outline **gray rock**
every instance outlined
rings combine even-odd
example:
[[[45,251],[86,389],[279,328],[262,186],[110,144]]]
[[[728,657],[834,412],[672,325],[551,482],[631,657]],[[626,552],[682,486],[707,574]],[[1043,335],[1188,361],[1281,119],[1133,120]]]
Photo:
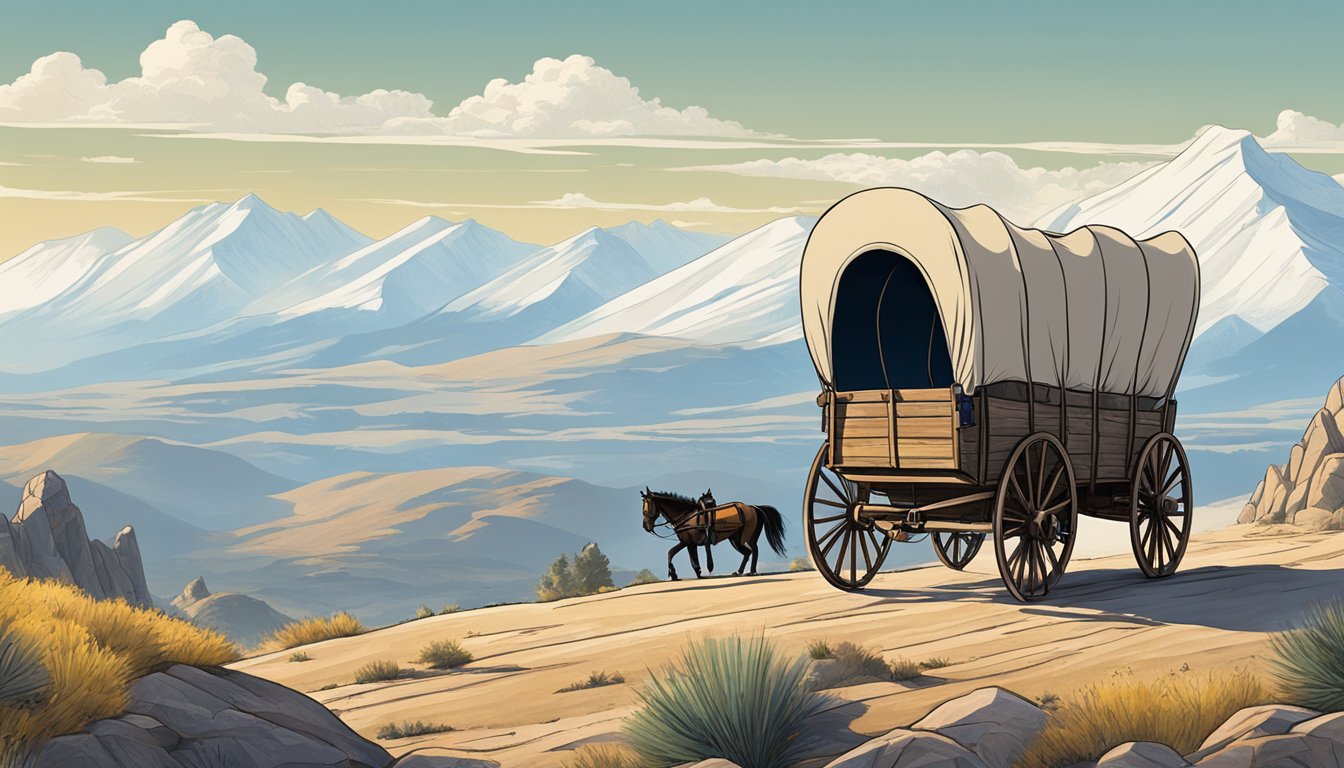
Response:
[[[1200,745],[1200,749],[1188,756],[1193,763],[1238,740],[1286,733],[1297,724],[1317,716],[1317,712],[1298,707],[1275,705],[1266,705],[1241,709],[1232,715]]]
[[[826,768],[987,768],[987,764],[975,753],[947,737],[936,733],[903,729],[896,729],[881,737],[876,738],[865,743],[827,764]]]
[[[1342,754],[1344,751],[1344,712],[1339,712],[1321,715],[1312,712],[1310,719],[1304,719],[1293,724],[1288,732],[1326,739],[1340,745]],[[1306,713],[1312,710],[1301,710]]]
[[[48,526],[55,554],[64,564],[69,574],[67,580],[77,584],[96,597],[106,597],[97,576],[82,513],[72,502],[63,479],[53,471],[48,470],[28,481],[23,490],[23,498],[13,521],[27,526]]]
[[[122,768],[121,765],[103,745],[100,739],[90,733],[82,733],[56,737],[46,742],[39,753],[34,756],[29,768],[72,768],[76,766],[83,768]]]
[[[936,731],[973,751],[991,768],[1008,768],[1021,757],[1048,720],[1046,713],[1030,702],[1001,688],[990,687],[981,689],[945,703],[914,724],[913,728]]]
[[[153,599],[147,584],[141,552],[133,526],[127,525],[119,531],[114,540],[112,548],[123,570],[129,577],[133,585],[135,598],[132,602],[146,606],[153,606]]]
[[[711,758],[700,762],[683,764],[680,768],[740,768],[737,764],[723,758]]]
[[[1096,764],[1096,768],[1186,768],[1192,764],[1167,745],[1151,742],[1128,742],[1112,749],[1102,756]]]
[[[1329,740],[1296,733],[1288,733],[1238,740],[1196,762],[1198,768],[1337,768],[1341,765],[1335,749],[1335,743]]]

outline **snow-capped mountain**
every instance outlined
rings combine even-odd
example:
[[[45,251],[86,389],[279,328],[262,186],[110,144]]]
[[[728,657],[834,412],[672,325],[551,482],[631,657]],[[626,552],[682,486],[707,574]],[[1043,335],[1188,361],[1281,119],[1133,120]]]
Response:
[[[564,341],[621,332],[684,338],[715,344],[736,343],[768,345],[800,338],[798,272],[803,248],[815,218],[790,217],[773,222],[731,241],[696,260],[629,291],[586,314],[535,339],[536,343]]]
[[[197,330],[237,317],[245,307],[301,273],[370,243],[368,239],[317,210],[305,216],[276,211],[252,194],[231,204],[215,203],[195,208],[159,231],[94,258],[80,277],[46,301],[6,318],[0,327],[23,338],[48,340],[36,349],[25,349],[11,367],[48,367],[96,353]]]
[[[473,220],[457,223],[430,216],[421,219],[382,240],[300,274],[253,306],[252,311],[272,311],[285,318],[333,309],[347,309],[381,313],[387,317],[405,322],[437,309],[458,296],[502,274],[539,247],[518,242]]]
[[[39,305],[57,296],[84,276],[99,258],[126,245],[135,238],[113,227],[103,227],[72,237],[39,243],[0,265],[0,316]]]
[[[656,219],[648,225],[634,221],[616,227],[608,228],[607,232],[626,241],[660,274],[670,271],[722,245],[732,238],[676,228],[661,219]]]
[[[1305,169],[1286,154],[1267,153],[1249,132],[1211,127],[1175,159],[1144,172],[1113,189],[1065,207],[1043,218],[1038,226],[1064,232],[1084,224],[1098,223],[1116,226],[1139,238],[1172,229],[1180,230],[1198,251],[1202,270],[1202,298],[1197,334],[1201,334],[1226,318],[1235,316],[1264,333],[1309,305],[1328,285],[1344,286],[1344,187],[1330,176]]]

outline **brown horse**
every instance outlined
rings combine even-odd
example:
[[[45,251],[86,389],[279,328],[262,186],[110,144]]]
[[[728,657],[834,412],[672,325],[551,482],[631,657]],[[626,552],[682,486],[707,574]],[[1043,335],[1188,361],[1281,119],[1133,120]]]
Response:
[[[750,575],[757,575],[758,543],[763,530],[772,549],[781,557],[785,555],[783,519],[777,509],[767,505],[754,506],[736,502],[719,507],[711,513],[704,508],[704,499],[712,504],[712,497],[708,493],[699,501],[675,493],[655,492],[646,488],[641,494],[643,505],[643,527],[647,532],[655,533],[661,516],[679,542],[668,551],[668,576],[671,581],[678,579],[672,560],[676,553],[687,548],[697,578],[702,577],[696,547],[704,545],[708,554],[711,545],[727,540],[743,557],[740,567],[733,575],[742,575],[750,561]],[[712,573],[712,556],[709,566]]]

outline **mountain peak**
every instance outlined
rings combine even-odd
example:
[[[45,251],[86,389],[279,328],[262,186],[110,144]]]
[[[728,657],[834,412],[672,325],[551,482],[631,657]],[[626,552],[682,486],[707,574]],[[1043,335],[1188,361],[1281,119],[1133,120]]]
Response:
[[[1220,151],[1232,148],[1238,145],[1244,146],[1248,139],[1258,147],[1254,137],[1250,131],[1242,129],[1233,129],[1218,125],[1210,125],[1201,132],[1183,153],[1200,153],[1210,151]]]
[[[230,210],[244,211],[259,210],[270,212],[276,210],[254,193],[248,193],[229,206]],[[317,213],[318,209],[311,213]]]

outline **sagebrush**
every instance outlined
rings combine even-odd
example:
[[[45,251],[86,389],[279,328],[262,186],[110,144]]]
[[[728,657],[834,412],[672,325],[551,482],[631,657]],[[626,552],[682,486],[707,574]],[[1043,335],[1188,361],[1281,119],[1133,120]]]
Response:
[[[355,671],[355,683],[362,684],[394,680],[401,676],[402,670],[396,662],[391,660],[377,660],[364,665]]]
[[[473,655],[456,641],[448,640],[430,642],[422,649],[417,661],[434,669],[446,669],[459,667],[473,660]]]
[[[820,709],[825,700],[806,686],[807,660],[802,657],[786,657],[762,637],[691,640],[678,661],[650,677],[640,694],[642,705],[626,719],[623,729],[639,757],[650,765],[677,765],[720,756],[744,768],[784,768],[797,756],[798,738],[805,720]]]
[[[591,673],[587,678],[558,689],[555,693],[565,693],[625,683],[625,678],[619,672],[609,673],[603,671]]]
[[[562,763],[562,768],[646,768],[638,753],[629,746],[613,743],[599,743],[580,746]]]
[[[412,721],[393,722],[380,727],[377,733],[378,738],[384,740],[392,740],[439,733],[449,732],[454,730],[451,726],[441,723],[428,722],[416,720]]]
[[[1319,711],[1332,712],[1344,710],[1344,601],[1337,600],[1316,606],[1309,611],[1297,629],[1275,636],[1270,643],[1274,653],[1269,663],[1289,701],[1294,704]]]
[[[262,646],[281,650],[311,644],[327,640],[363,634],[368,630],[358,619],[346,612],[339,612],[327,617],[320,616],[305,618],[286,625],[276,630]]]

